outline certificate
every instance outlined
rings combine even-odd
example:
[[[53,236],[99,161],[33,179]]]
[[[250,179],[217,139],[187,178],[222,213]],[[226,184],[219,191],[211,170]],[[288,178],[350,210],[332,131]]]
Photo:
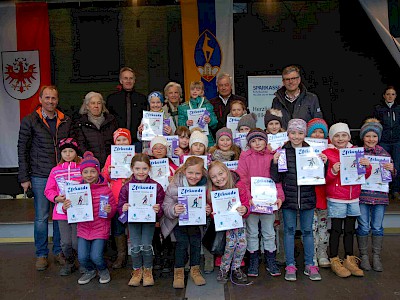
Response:
[[[132,173],[130,164],[132,159],[135,155],[135,145],[111,145],[111,166],[114,166],[111,169],[111,178],[129,178]]]
[[[144,128],[142,132],[142,140],[145,141],[150,141],[156,136],[162,135],[163,133],[163,112],[157,112],[143,111],[143,116],[142,123],[144,126]]]
[[[183,158],[183,164],[189,157],[194,156],[196,156],[202,158],[204,162],[204,167],[207,171],[208,167],[208,159],[207,155],[184,155]]]
[[[238,123],[241,118],[239,117],[230,117],[228,116],[227,118],[226,127],[232,130],[232,133],[236,133],[238,132],[237,129]]]
[[[179,166],[180,165],[179,160],[179,156],[174,154],[175,149],[179,147],[179,137],[176,135],[172,135],[174,136],[165,136],[165,137],[167,141],[167,157],[171,158],[175,165]]]
[[[349,148],[339,149],[340,157],[340,173],[341,185],[365,184],[365,175],[363,174],[359,175],[357,165],[356,153],[360,153],[364,154],[364,147],[355,147],[353,148]]]
[[[60,195],[65,195],[66,191],[66,187],[69,185],[75,185],[79,184],[79,182],[74,180],[65,180],[64,176],[60,176],[55,178],[57,185],[58,186]],[[56,204],[56,210],[58,214],[65,214],[62,208],[63,204],[64,203],[58,202]]]
[[[195,187],[178,187],[178,199],[184,199],[187,203],[187,210],[185,213],[185,218],[179,218],[179,226],[186,225],[206,225],[206,219],[206,186],[197,186]]]
[[[306,142],[312,147],[315,149],[318,148],[322,151],[326,149],[327,149],[328,144],[328,140],[326,139],[319,139],[315,138],[305,137],[305,142]]]
[[[209,135],[208,124],[204,122],[204,117],[209,114],[206,108],[199,108],[197,109],[189,109],[187,110],[188,120],[192,120],[193,121],[193,125],[188,127],[190,130],[196,127],[200,128],[204,134]]]
[[[215,227],[215,231],[220,231],[234,229],[243,227],[243,219],[240,215],[236,209],[241,206],[238,189],[234,188],[235,189],[228,189],[217,191],[211,191],[211,198],[214,214]]]
[[[279,148],[281,148],[288,139],[287,132],[278,132],[280,133],[272,134],[268,134],[268,145],[269,143],[273,151]]]
[[[233,160],[235,161],[226,161],[222,162],[228,167],[228,169],[232,170],[236,170],[238,167],[238,160]]]
[[[324,171],[325,173],[324,164],[322,160],[318,155],[323,151],[319,148],[307,147],[302,147],[298,148],[295,148],[296,154],[296,161],[297,181],[297,185],[320,185],[325,184]]]
[[[250,208],[251,212],[264,213],[268,214],[272,214],[274,210],[279,210],[275,203],[277,199],[277,191],[275,183],[272,179],[263,177],[251,177],[251,193],[253,205]]]
[[[234,134],[234,143],[243,150],[246,150],[247,144],[247,140],[246,138],[248,133],[247,132],[245,133],[238,133]]]
[[[165,191],[169,183],[168,178],[170,173],[169,170],[169,163],[168,158],[164,158],[160,159],[151,159],[150,162],[151,166],[150,177],[151,178],[156,181],[163,187],[164,191]]]
[[[375,156],[365,155],[366,159],[367,157],[371,163],[372,169],[370,177],[366,179],[364,184],[361,185],[361,189],[364,190],[376,191],[388,193],[389,191],[389,183],[385,182],[382,182],[382,178],[380,166],[380,163],[390,163],[390,157],[384,156]]]
[[[71,201],[71,205],[67,211],[68,223],[75,223],[80,222],[93,221],[93,210],[91,193],[90,184],[79,184],[66,187],[66,199],[69,199]]]
[[[156,199],[157,185],[152,183],[145,183],[147,184],[139,183],[129,183],[129,202],[130,206],[128,210],[128,222],[156,222],[156,214],[152,207],[156,204]]]

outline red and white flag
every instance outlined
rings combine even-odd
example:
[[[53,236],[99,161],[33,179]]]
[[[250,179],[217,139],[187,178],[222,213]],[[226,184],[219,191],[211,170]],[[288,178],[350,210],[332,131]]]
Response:
[[[0,4],[0,50],[1,54],[0,91],[0,168],[11,168],[18,167],[17,148],[20,120],[25,116],[33,111],[38,104],[40,86],[51,84],[50,51],[49,23],[47,3],[42,2],[34,3],[15,3],[9,2]]]

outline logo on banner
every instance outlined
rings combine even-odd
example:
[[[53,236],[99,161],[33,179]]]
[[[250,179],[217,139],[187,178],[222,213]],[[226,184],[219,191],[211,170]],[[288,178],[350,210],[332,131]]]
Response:
[[[213,79],[219,72],[222,60],[221,49],[219,44],[217,40],[213,34],[209,30],[205,30],[199,37],[195,47],[195,61],[197,69],[200,74],[202,78],[209,82],[213,80]]]
[[[2,52],[2,62],[3,84],[7,93],[13,98],[20,100],[28,99],[34,95],[38,90],[40,86],[39,52],[35,50],[33,51],[8,51]]]

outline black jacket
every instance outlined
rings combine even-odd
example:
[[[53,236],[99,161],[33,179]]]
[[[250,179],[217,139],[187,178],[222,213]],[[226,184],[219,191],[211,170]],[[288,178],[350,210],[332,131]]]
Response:
[[[390,109],[384,100],[382,103],[375,106],[373,115],[382,123],[383,129],[382,136],[380,142],[387,143],[395,143],[400,141],[400,106],[395,102]]]
[[[278,172],[277,164],[271,163],[271,178],[276,182],[282,182],[282,186],[285,196],[285,200],[282,204],[283,209],[305,210],[314,209],[316,206],[316,198],[315,187],[314,185],[300,186],[297,185],[297,176],[295,148],[293,148],[290,142],[285,143],[282,148],[286,150],[288,172]],[[303,147],[308,147],[309,145],[305,142],[303,142]]]
[[[42,116],[41,107],[39,107],[36,111],[28,115],[22,119],[19,132],[18,147],[18,162],[19,166],[18,179],[19,183],[30,181],[32,176],[45,178],[49,176],[51,169],[56,166],[60,159],[60,152],[58,148],[58,142],[64,138],[70,137],[71,131],[71,126],[72,122],[70,117],[66,116],[62,112],[57,110],[57,114],[56,137],[52,136],[50,129],[46,121]]]

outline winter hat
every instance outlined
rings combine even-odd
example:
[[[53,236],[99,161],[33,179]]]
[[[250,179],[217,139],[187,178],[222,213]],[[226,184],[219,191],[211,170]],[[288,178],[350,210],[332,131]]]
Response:
[[[264,118],[264,124],[266,128],[268,124],[271,121],[275,120],[279,122],[282,127],[282,119],[283,115],[281,111],[282,110],[276,109],[271,108],[271,109],[266,110],[266,112]]]
[[[194,143],[198,142],[204,144],[206,149],[208,146],[208,137],[203,133],[200,131],[196,130],[192,132],[189,141],[189,147],[191,147]]]
[[[322,129],[324,133],[324,138],[327,138],[328,134],[328,126],[324,119],[318,118],[312,118],[307,124],[307,137],[310,137],[313,132],[317,129]]]
[[[220,129],[216,132],[216,140],[218,143],[219,138],[223,136],[228,136],[232,141],[233,139],[233,137],[232,130],[226,127],[224,127]]]
[[[289,119],[287,131],[288,133],[295,130],[306,133],[307,131],[307,123],[302,119],[291,119],[290,121]]]
[[[150,103],[151,98],[154,97],[158,97],[163,105],[164,103],[164,98],[161,92],[157,91],[155,91],[151,92],[148,96],[148,102]]]
[[[382,134],[383,128],[379,121],[375,118],[370,118],[365,121],[360,130],[360,135],[361,141],[367,133],[371,131],[375,132],[378,136],[378,141],[380,141]]]
[[[333,137],[336,133],[343,132],[347,133],[349,136],[350,137],[351,137],[350,130],[347,124],[345,123],[340,122],[335,124],[334,124],[330,127],[329,132],[329,138],[332,142]]]
[[[113,134],[113,138],[114,144],[115,144],[118,137],[120,136],[124,136],[129,140],[129,144],[133,143],[132,142],[132,140],[130,130],[129,130],[125,128],[118,128]]]
[[[64,138],[60,140],[58,146],[60,150],[61,151],[67,148],[71,148],[75,150],[78,156],[82,155],[81,154],[81,152],[79,148],[78,144],[76,140],[72,138]]]
[[[263,130],[259,128],[252,128],[248,133],[246,137],[248,145],[251,141],[252,140],[256,138],[264,140],[266,143],[267,145],[268,143],[268,137],[267,133]]]
[[[165,137],[163,136],[156,136],[151,140],[150,145],[150,149],[151,149],[157,144],[161,144],[166,147],[167,147],[167,141]]]
[[[82,173],[85,168],[92,167],[96,169],[99,174],[100,172],[100,164],[98,160],[98,159],[95,158],[92,152],[88,151],[86,151],[83,156],[83,159],[80,164],[80,172]]]
[[[256,125],[257,117],[255,113],[249,113],[251,114],[247,114],[242,117],[241,118],[238,123],[237,129],[239,132],[240,128],[240,127],[245,126],[249,127],[251,129],[256,127]]]

